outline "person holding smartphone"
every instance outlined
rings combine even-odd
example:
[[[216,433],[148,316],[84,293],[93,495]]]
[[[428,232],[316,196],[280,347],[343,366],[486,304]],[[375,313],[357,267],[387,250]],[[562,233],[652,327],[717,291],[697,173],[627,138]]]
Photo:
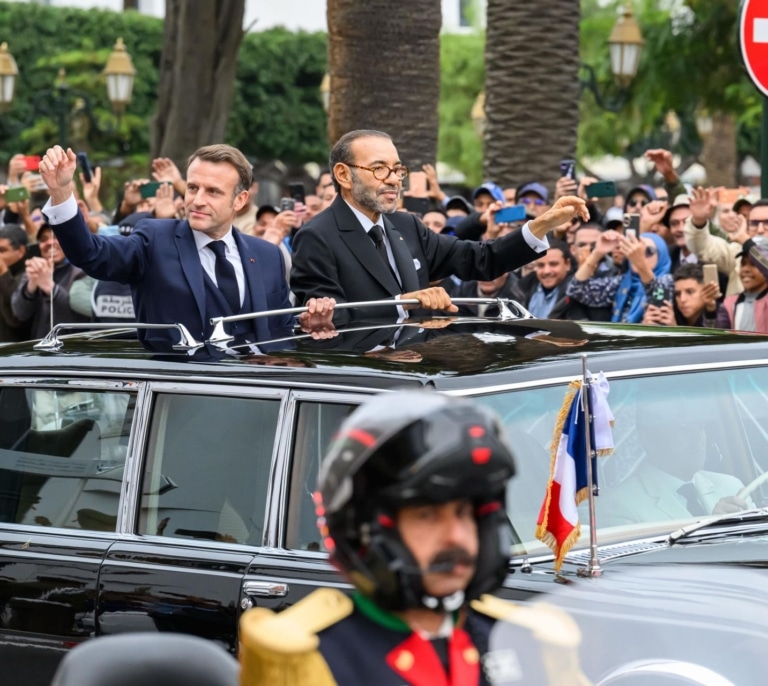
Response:
[[[141,322],[161,324],[182,323],[197,341],[206,341],[213,332],[211,318],[291,308],[283,258],[277,247],[233,229],[233,217],[248,201],[252,178],[251,165],[240,151],[223,144],[201,147],[189,159],[185,199],[186,220],[166,219],[148,219],[140,221],[128,236],[101,236],[88,231],[71,189],[77,161],[74,152],[57,146],[48,150],[39,169],[52,196],[44,211],[70,262],[95,279],[130,283],[136,317]],[[251,345],[282,336],[294,327],[292,315],[279,317],[248,319],[228,324],[228,330],[235,338],[236,344]],[[329,299],[307,303],[307,310],[299,318],[300,325],[313,333],[330,324],[334,303]],[[151,351],[168,352],[178,341],[178,334],[174,327],[138,330],[139,341]]]
[[[715,278],[706,279],[702,265],[696,264],[683,264],[673,273],[674,285],[674,292],[672,300],[666,298],[661,302],[649,302],[642,321],[643,324],[669,326],[677,325],[699,327],[705,326],[705,319],[712,320],[716,318],[718,307],[718,301],[721,296],[715,268]]]
[[[551,209],[525,224],[520,230],[491,241],[477,242],[432,232],[411,214],[397,211],[399,198],[408,169],[401,160],[391,137],[382,131],[360,130],[343,135],[331,151],[330,164],[339,195],[329,208],[300,229],[294,237],[291,285],[299,304],[313,297],[333,297],[337,303],[386,299],[392,301],[392,308],[364,307],[339,311],[347,316],[339,318],[374,318],[393,315],[405,318],[407,314],[397,300],[418,300],[422,309],[457,312],[445,289],[429,285],[453,275],[463,280],[490,280],[533,261],[548,248],[546,236],[551,229],[576,216],[586,219],[588,215],[584,201],[575,197],[560,198]]]
[[[744,290],[741,294],[727,296],[718,309],[715,317],[711,317],[708,312],[705,318],[705,325],[719,328],[762,333],[768,333],[768,281],[768,236],[756,236],[745,241],[740,252],[736,257],[740,258],[739,274]]]
[[[618,322],[641,323],[647,302],[657,290],[671,289],[673,282],[670,272],[671,261],[665,241],[655,233],[644,234],[640,237],[622,236],[615,231],[609,230],[601,233],[595,248],[587,259],[579,268],[568,286],[567,295],[588,307],[612,307],[611,321]],[[618,244],[630,265],[626,273],[605,277],[593,276],[605,256],[613,251]]]

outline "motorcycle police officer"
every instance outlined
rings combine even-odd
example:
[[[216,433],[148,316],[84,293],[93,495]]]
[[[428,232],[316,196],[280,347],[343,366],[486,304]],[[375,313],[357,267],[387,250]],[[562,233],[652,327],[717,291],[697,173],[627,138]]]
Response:
[[[332,561],[356,589],[351,598],[338,590],[320,589],[280,614],[258,607],[243,614],[240,627],[241,686],[282,684],[324,686],[481,686],[512,683],[574,685],[587,683],[578,666],[579,629],[567,615],[553,608],[513,604],[487,595],[500,587],[507,570],[514,534],[505,509],[506,487],[516,468],[497,419],[481,405],[421,390],[379,395],[355,410],[341,427],[323,463],[315,500],[319,526]],[[515,627],[515,649],[501,656],[489,651],[489,633],[499,619]]]

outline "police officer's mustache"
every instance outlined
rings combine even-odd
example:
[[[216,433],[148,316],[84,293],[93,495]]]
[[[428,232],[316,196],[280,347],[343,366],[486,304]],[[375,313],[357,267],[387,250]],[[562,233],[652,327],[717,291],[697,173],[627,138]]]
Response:
[[[458,547],[442,551],[435,555],[430,562],[425,571],[427,573],[448,573],[454,570],[456,566],[462,565],[474,567],[476,563],[477,557],[472,555],[465,549]]]

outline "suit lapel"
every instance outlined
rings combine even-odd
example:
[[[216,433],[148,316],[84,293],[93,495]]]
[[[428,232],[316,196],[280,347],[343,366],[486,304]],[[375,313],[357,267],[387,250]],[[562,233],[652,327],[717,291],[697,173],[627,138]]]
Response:
[[[252,312],[267,311],[267,304],[263,278],[263,273],[258,255],[253,245],[245,241],[238,230],[233,229],[233,233],[240,255],[246,280],[246,287],[249,292]],[[254,319],[254,325],[260,337],[265,339],[269,337],[266,329],[262,331],[261,327],[266,325],[266,319]]]
[[[181,268],[193,294],[198,308],[201,321],[203,325],[202,330],[207,330],[208,324],[205,317],[206,303],[205,290],[202,265],[195,240],[187,221],[177,223],[174,237],[180,260]]]
[[[331,207],[339,230],[340,237],[361,265],[384,288],[392,295],[398,295],[402,292],[394,277],[378,255],[373,242],[368,236],[358,220],[339,194]]]
[[[677,496],[675,489],[671,487],[669,482],[665,483],[665,474],[652,465],[647,465],[641,471],[639,475],[642,484],[649,496],[654,499],[658,508],[667,515],[672,518],[680,518],[690,516],[686,507]]]
[[[388,218],[384,215],[383,219],[387,232],[397,268],[398,272],[403,283],[403,292],[407,293],[419,290],[419,286],[418,277],[414,260],[402,235],[394,226]]]

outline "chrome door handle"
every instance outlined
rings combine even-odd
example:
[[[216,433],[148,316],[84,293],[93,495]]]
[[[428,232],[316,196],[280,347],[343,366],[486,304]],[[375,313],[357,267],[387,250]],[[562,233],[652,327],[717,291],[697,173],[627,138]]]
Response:
[[[287,583],[275,582],[245,581],[243,584],[243,592],[246,597],[285,597],[289,591],[289,587]]]

